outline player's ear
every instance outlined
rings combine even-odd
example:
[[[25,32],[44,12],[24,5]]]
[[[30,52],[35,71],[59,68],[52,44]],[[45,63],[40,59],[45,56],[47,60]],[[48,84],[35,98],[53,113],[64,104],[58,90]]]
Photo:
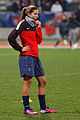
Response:
[[[31,16],[29,12],[28,14],[29,18]]]

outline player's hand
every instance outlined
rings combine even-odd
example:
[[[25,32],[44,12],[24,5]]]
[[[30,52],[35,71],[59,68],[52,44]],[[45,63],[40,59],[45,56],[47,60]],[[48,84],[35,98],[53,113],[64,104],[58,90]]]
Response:
[[[35,23],[37,24],[37,27],[41,27],[41,22],[37,20]]]
[[[27,46],[26,46],[22,48],[22,52],[30,51],[31,49],[31,47]]]

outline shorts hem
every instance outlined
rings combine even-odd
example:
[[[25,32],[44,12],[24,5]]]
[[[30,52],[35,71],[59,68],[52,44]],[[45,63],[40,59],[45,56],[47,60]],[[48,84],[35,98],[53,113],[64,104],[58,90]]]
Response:
[[[25,77],[23,76],[25,75],[29,77],[34,77],[45,76],[45,74],[41,75],[30,75],[25,74],[21,75],[21,77]]]
[[[25,75],[29,77],[35,77],[32,75],[24,74],[20,76],[23,77],[25,76],[23,75]]]
[[[44,74],[42,75],[35,75],[35,77],[44,76],[46,75]]]

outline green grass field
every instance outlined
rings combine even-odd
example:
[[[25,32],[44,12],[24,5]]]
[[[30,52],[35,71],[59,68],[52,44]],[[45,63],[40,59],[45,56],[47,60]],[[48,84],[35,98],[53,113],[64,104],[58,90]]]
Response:
[[[51,108],[56,109],[57,113],[51,114],[40,114],[39,112],[39,104],[37,94],[37,80],[34,78],[33,77],[33,82],[30,91],[30,97],[33,101],[31,104],[31,108],[38,112],[39,114],[37,115],[24,115],[23,112],[24,108],[22,103],[21,102],[22,98],[21,91],[23,83],[23,79],[20,76],[19,68],[18,63],[18,52],[12,49],[0,49],[0,120],[80,120],[80,49],[75,50],[65,49],[59,49],[55,50],[51,49],[40,49],[40,58],[42,62],[43,67],[47,78],[46,95],[46,100],[47,106],[49,106]]]

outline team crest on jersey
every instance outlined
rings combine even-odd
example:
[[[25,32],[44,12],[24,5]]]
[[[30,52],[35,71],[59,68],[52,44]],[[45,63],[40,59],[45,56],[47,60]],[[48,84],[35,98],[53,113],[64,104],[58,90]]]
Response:
[[[28,31],[30,28],[27,28]]]
[[[31,68],[28,68],[29,73],[31,70]]]

